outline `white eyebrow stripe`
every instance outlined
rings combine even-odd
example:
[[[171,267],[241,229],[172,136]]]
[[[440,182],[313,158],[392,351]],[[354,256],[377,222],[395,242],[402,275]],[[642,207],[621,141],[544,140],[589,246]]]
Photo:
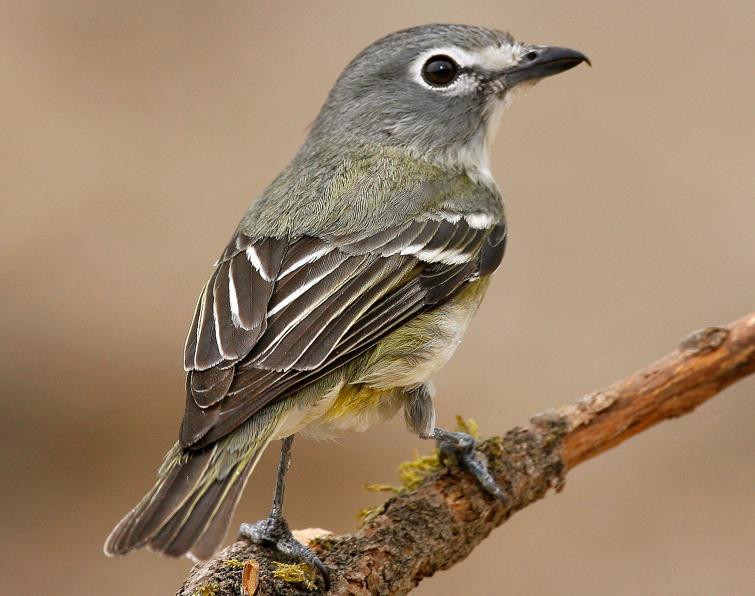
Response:
[[[423,52],[413,60],[410,66],[410,72],[416,78],[420,77],[422,66],[433,55],[446,55],[453,59],[462,67],[472,67],[476,66],[491,71],[501,70],[518,62],[524,48],[523,44],[516,42],[512,44],[504,44],[486,47],[480,50],[472,51],[454,46],[443,46],[430,49]]]
[[[413,81],[426,89],[439,93],[443,93],[453,96],[464,95],[472,92],[478,88],[479,82],[478,77],[473,73],[463,73],[451,84],[441,87],[433,86],[427,83],[422,75],[423,66],[429,58],[435,55],[447,55],[465,69],[475,68],[490,71],[500,71],[517,63],[525,46],[517,42],[512,44],[503,44],[487,47],[476,51],[472,51],[453,46],[443,46],[430,49],[423,52],[412,61],[409,66],[409,76]]]
[[[524,48],[522,44],[517,42],[512,45],[491,46],[483,49],[472,54],[472,65],[478,66],[490,71],[498,71],[514,65],[518,62]]]

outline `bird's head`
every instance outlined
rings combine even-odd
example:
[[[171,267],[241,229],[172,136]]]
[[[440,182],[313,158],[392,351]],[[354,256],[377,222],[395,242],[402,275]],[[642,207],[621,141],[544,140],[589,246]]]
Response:
[[[384,37],[362,51],[346,68],[337,81],[313,128],[311,143],[384,144],[407,149],[418,157],[445,160],[448,164],[486,168],[487,146],[497,125],[501,108],[508,104],[514,93],[545,77],[562,72],[588,60],[582,53],[569,49],[518,43],[507,33],[478,27],[459,25],[427,25],[404,30]]]

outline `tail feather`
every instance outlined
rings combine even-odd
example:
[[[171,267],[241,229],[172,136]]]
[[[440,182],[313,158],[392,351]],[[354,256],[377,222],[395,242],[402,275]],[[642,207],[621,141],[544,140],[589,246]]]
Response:
[[[186,553],[193,552],[194,545],[203,538],[208,527],[215,517],[219,509],[227,504],[232,512],[240,495],[240,491],[234,491],[233,487],[238,484],[239,477],[247,475],[246,464],[240,464],[241,469],[239,473],[211,483],[208,487],[196,491],[194,498],[186,502],[156,534],[149,543],[154,549],[171,556],[180,556]],[[223,527],[223,531],[218,537],[217,543],[212,545],[212,553],[224,536],[226,527]],[[227,499],[235,493],[236,499]]]
[[[156,532],[191,493],[192,488],[200,482],[207,469],[212,450],[208,449],[204,452],[193,454],[184,461],[180,461],[181,455],[176,446],[166,457],[166,461],[159,473],[159,478],[155,485],[143,498],[136,507],[123,518],[111,533],[106,542],[105,551],[107,555],[123,555],[132,550],[146,545],[152,535]]]
[[[194,560],[207,560],[214,554],[224,538],[231,520],[232,515],[239,500],[250,474],[250,469],[245,474],[239,477],[233,484],[228,494],[223,500],[200,537],[191,548],[190,555]]]
[[[179,556],[188,552],[199,537],[203,527],[207,522],[206,516],[212,512],[207,510],[219,502],[226,480],[212,482],[208,487],[203,487],[196,490],[188,501],[161,527],[150,540],[149,544],[155,550],[171,556]]]
[[[222,541],[244,486],[266,445],[266,440],[257,448],[244,454],[231,466],[220,466],[216,460],[217,444],[197,452],[183,450],[176,444],[160,471],[157,483],[132,511],[125,516],[112,532],[105,543],[105,553],[109,555],[122,555],[146,545],[156,551],[172,556],[189,555],[196,559],[203,560],[211,557]]]

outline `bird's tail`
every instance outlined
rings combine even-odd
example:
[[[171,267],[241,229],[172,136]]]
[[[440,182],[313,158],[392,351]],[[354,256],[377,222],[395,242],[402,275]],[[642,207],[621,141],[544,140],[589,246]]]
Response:
[[[251,448],[237,444],[227,439],[198,451],[182,449],[177,443],[168,453],[158,473],[158,481],[133,510],[124,517],[107,538],[104,549],[107,555],[122,555],[143,546],[171,556],[187,555],[196,560],[206,560],[214,554],[224,537],[246,481],[270,440],[268,436],[254,442]]]

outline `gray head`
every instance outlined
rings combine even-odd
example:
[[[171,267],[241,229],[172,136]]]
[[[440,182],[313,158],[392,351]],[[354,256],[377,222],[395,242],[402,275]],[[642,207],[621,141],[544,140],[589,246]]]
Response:
[[[423,158],[430,154],[447,162],[476,162],[485,168],[488,141],[497,124],[499,111],[511,98],[513,89],[521,89],[544,77],[569,69],[588,59],[580,53],[572,50],[523,44],[515,41],[508,33],[465,25],[425,25],[401,31],[378,40],[359,54],[346,68],[336,83],[313,127],[308,145],[379,143],[404,148]]]

